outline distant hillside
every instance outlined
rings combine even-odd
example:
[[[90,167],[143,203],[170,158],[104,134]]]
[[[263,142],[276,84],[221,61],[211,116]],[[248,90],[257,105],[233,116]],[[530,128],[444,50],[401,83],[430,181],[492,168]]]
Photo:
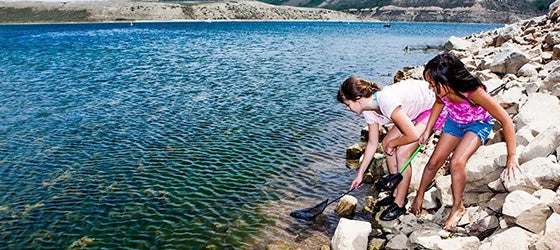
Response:
[[[0,23],[54,23],[77,22],[116,22],[153,21],[202,20],[357,20],[357,16],[349,13],[321,8],[308,8],[289,6],[278,6],[256,1],[246,1],[242,0],[226,1],[151,1],[123,0],[116,1],[96,0],[76,0],[20,1],[16,0],[4,1],[0,0]]]
[[[264,2],[279,5],[285,5],[307,7],[316,7],[346,11],[362,10],[362,17],[382,20],[405,21],[437,21],[460,22],[486,22],[509,23],[537,16],[544,15],[547,11],[549,5],[555,0],[261,0]]]
[[[143,20],[374,20],[389,21],[487,23],[512,23],[545,14],[551,0],[430,0],[303,0],[176,0],[121,0],[117,1],[99,0],[41,0],[37,1],[13,0],[0,0],[0,23],[78,22],[130,21]]]
[[[381,7],[391,5],[402,7],[422,7],[435,6],[445,8],[472,7],[477,4],[490,10],[502,11],[523,12],[545,14],[549,5],[555,0],[260,0],[264,2],[276,5],[285,5],[305,7],[319,7],[337,10],[342,10],[354,8],[364,8]]]

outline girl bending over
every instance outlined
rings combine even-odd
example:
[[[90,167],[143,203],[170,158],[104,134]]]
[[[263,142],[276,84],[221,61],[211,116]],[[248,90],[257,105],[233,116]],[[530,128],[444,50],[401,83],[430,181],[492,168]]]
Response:
[[[360,188],[364,173],[373,158],[379,143],[379,126],[390,123],[394,124],[383,140],[382,145],[386,157],[388,169],[392,173],[397,173],[399,166],[403,165],[418,146],[418,138],[426,128],[426,124],[430,116],[431,108],[435,101],[435,96],[428,86],[428,82],[417,80],[406,80],[386,87],[382,89],[376,84],[357,77],[349,77],[341,85],[338,91],[337,100],[346,105],[347,109],[357,114],[362,114],[368,124],[369,136],[363,158],[356,176],[352,182],[350,188]],[[392,195],[378,202],[377,205],[388,206],[381,214],[380,219],[387,221],[393,220],[405,213],[406,198],[411,177],[411,170],[409,166],[403,174],[403,179],[394,191]],[[445,119],[441,118],[437,125],[435,121],[431,128],[437,129]]]

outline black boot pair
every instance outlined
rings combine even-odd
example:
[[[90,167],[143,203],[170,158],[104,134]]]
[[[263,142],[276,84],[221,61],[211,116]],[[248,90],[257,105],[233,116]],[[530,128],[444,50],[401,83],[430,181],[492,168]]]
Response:
[[[405,207],[408,202],[408,200],[406,197],[402,207],[399,207],[394,201],[394,197],[390,196],[386,198],[385,198],[379,202],[378,203],[378,204],[382,201],[391,197],[393,198],[391,204],[382,212],[380,216],[380,220],[385,221],[391,221],[397,218],[401,215],[407,212]],[[389,201],[384,201],[387,202]]]
[[[390,205],[394,203],[395,197],[392,195],[390,195],[376,202],[376,206],[386,206]]]

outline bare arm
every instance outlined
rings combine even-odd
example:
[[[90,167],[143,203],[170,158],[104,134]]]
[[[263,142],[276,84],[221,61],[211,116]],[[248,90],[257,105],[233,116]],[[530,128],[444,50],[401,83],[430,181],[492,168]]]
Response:
[[[373,159],[377,149],[379,141],[379,124],[374,123],[372,124],[368,124],[368,139],[365,151],[364,150],[363,158],[355,178],[351,184],[351,189],[360,187],[363,180],[363,177],[365,172]]]
[[[516,139],[515,130],[513,122],[505,110],[485,91],[481,87],[473,92],[471,96],[471,100],[485,109],[497,120],[501,123],[505,138],[507,149],[508,156],[506,166],[506,174],[509,178],[510,175],[516,176],[514,172],[516,168],[519,169],[519,165],[518,160],[516,153]]]
[[[402,134],[402,135],[392,140],[387,143],[387,147],[391,148],[395,148],[399,146],[408,144],[417,141],[420,135],[420,133],[416,128],[410,117],[404,112],[400,106],[391,113],[391,118],[394,123],[398,128]],[[393,152],[388,152],[385,150],[388,154]]]
[[[426,144],[428,139],[430,136],[434,126],[440,115],[445,106],[444,105],[444,104],[439,97],[436,97],[436,98],[431,110],[430,116],[425,129],[419,139],[419,144]]]

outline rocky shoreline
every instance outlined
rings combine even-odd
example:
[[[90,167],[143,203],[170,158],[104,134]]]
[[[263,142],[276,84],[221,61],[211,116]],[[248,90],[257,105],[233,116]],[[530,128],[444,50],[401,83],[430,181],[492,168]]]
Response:
[[[463,201],[468,209],[454,232],[443,231],[442,226],[449,213],[452,202],[448,164],[444,165],[424,197],[423,212],[420,218],[408,213],[393,221],[385,222],[378,219],[380,209],[374,203],[384,196],[376,193],[366,197],[363,209],[372,215],[371,222],[353,219],[348,209],[356,209],[355,198],[342,200],[337,207],[341,218],[330,244],[333,249],[349,249],[344,246],[353,246],[357,249],[483,249],[537,250],[557,249],[560,243],[560,39],[560,0],[552,4],[548,15],[518,22],[498,29],[463,38],[451,37],[445,45],[445,49],[457,55],[470,69],[473,74],[482,80],[494,97],[513,119],[515,125],[518,154],[521,172],[516,174],[516,178],[506,178],[504,173],[507,154],[500,125],[495,126],[491,137],[472,157],[467,164],[467,181]],[[437,135],[432,142],[412,163],[413,174],[408,199],[413,200],[425,165],[437,142]],[[423,65],[401,71],[395,77],[396,84],[406,78],[422,79]],[[346,150],[349,156],[359,156],[365,143],[361,142]],[[369,171],[369,179],[379,174],[379,170],[384,168],[382,161],[377,161]]]
[[[490,141],[479,149],[468,164],[468,180],[464,203],[469,205],[466,214],[455,232],[442,231],[441,226],[449,211],[450,196],[449,191],[450,177],[445,170],[436,179],[424,202],[425,212],[420,220],[408,213],[393,222],[376,223],[377,209],[374,204],[380,197],[373,195],[367,197],[363,209],[374,217],[371,223],[343,217],[330,244],[333,249],[348,249],[341,246],[366,238],[367,249],[556,249],[560,244],[560,98],[560,0],[554,3],[548,15],[518,22],[503,28],[464,38],[451,37],[444,47],[459,56],[486,85],[489,90],[498,89],[496,98],[514,119],[522,172],[515,180],[506,179],[503,175],[506,154],[500,128],[496,127]],[[359,20],[353,15],[321,9],[315,9],[273,6],[253,1],[248,1],[196,4],[121,1],[115,2],[85,1],[81,2],[0,2],[0,22],[7,23],[70,22],[102,22],[151,20],[156,21],[208,20]],[[410,189],[410,201],[416,189],[422,169],[434,147],[432,143],[413,163],[415,174]],[[400,71],[395,77],[397,81],[408,78],[421,79],[422,66]],[[302,249],[301,246],[280,243],[265,247],[269,249]]]

